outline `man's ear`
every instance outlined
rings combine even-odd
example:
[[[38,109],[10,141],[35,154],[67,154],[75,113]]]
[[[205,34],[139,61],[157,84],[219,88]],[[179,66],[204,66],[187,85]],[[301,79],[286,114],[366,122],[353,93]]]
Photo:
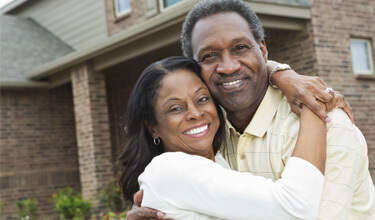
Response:
[[[268,57],[268,52],[265,41],[263,40],[262,39],[259,43],[260,49],[262,53],[262,55],[265,61],[265,63],[267,63]]]

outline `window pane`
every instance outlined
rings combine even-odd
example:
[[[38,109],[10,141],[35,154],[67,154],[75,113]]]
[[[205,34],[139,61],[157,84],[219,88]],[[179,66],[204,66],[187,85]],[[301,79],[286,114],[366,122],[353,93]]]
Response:
[[[362,40],[351,39],[351,48],[352,58],[353,68],[355,73],[363,73],[370,72],[371,70],[370,62],[369,45],[366,41]]]
[[[163,0],[163,3],[165,8],[177,3],[183,1],[181,0]]]
[[[117,7],[118,13],[120,13],[126,11],[130,9],[130,0],[119,0],[115,1],[117,2]]]

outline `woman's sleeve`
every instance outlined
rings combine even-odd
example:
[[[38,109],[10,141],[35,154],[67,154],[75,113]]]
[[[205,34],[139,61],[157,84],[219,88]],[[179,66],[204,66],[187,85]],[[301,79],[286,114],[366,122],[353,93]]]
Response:
[[[139,178],[140,186],[145,185],[145,197],[148,191],[160,201],[164,201],[178,208],[225,219],[288,219],[292,218],[303,219],[316,219],[323,186],[324,178],[318,169],[305,160],[295,157],[290,158],[282,174],[282,178],[274,182],[272,180],[246,173],[242,173],[223,168],[219,165],[205,158],[181,153],[165,153],[153,159]]]

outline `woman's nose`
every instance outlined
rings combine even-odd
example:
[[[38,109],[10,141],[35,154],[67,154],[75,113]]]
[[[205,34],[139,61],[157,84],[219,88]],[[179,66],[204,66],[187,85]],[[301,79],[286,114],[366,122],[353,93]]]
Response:
[[[194,105],[193,105],[189,107],[188,114],[188,120],[195,120],[201,118],[203,114],[203,111],[198,107]]]

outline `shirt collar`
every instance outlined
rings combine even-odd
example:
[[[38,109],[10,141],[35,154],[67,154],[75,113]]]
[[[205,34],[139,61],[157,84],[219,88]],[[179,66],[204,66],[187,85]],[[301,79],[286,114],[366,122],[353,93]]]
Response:
[[[269,85],[267,91],[263,99],[253,117],[249,124],[246,128],[244,132],[259,137],[263,137],[267,130],[271,124],[274,117],[277,111],[280,102],[283,96],[280,90],[273,88]],[[238,133],[230,122],[226,120],[227,125],[229,129]]]

